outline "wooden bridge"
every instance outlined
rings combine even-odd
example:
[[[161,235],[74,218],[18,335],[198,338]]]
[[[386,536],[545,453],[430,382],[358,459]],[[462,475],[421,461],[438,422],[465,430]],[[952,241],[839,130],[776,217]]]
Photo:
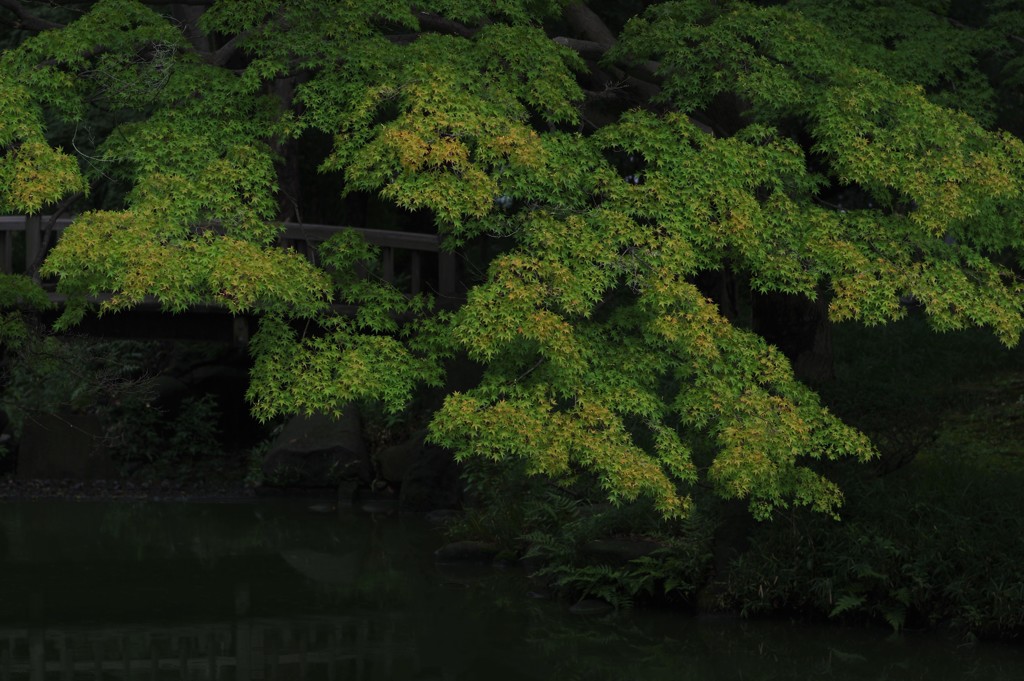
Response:
[[[279,247],[296,250],[312,262],[318,262],[317,246],[344,229],[353,229],[371,244],[380,248],[381,258],[378,263],[366,263],[365,269],[408,295],[431,292],[443,308],[459,305],[463,295],[459,288],[457,260],[454,253],[442,250],[439,235],[387,230],[287,222],[279,239]],[[196,306],[187,312],[173,315],[164,314],[154,300],[124,312],[106,315],[100,320],[90,316],[77,328],[84,333],[142,338],[200,338],[244,343],[253,322],[250,317],[231,317],[224,308],[213,304]],[[54,245],[74,218],[39,215],[0,216],[0,273],[23,273],[38,278],[37,271],[46,252]],[[64,298],[52,291],[51,298],[59,304]]]

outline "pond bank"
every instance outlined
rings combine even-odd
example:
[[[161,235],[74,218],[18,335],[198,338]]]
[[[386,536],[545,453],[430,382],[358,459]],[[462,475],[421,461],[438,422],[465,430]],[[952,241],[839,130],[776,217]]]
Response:
[[[243,484],[220,481],[214,483],[158,481],[108,480],[53,480],[35,479],[23,480],[10,477],[0,478],[0,501],[33,500],[110,501],[171,501],[204,502],[248,500],[256,496],[255,490]]]

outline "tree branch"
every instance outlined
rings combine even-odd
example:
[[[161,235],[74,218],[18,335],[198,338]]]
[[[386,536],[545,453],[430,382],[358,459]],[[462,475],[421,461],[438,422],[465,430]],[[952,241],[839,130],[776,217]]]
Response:
[[[970,30],[979,30],[979,27],[974,27],[953,18],[944,16],[935,12],[929,12],[934,16],[944,19],[951,25],[958,28]],[[1010,33],[1005,34],[1005,36],[1008,40],[1022,44],[1024,44],[1024,37]]]
[[[601,17],[583,3],[577,3],[566,7],[562,15],[570,25],[587,39],[560,37],[553,38],[555,42],[574,50],[586,59],[600,60],[618,41]],[[656,73],[660,63],[651,60],[638,65],[615,69],[621,76],[620,82],[630,86],[643,98],[648,100],[660,93],[659,78]],[[714,134],[711,127],[689,116],[689,121],[708,134]],[[606,86],[606,92],[614,88]]]
[[[413,42],[419,38],[421,34],[419,33],[403,33],[401,34],[389,34],[385,36],[389,41],[395,44],[402,45],[408,44]]]
[[[415,15],[423,29],[443,33],[459,35],[466,38],[472,38],[477,31],[459,22],[432,13],[421,11],[417,11]]]
[[[214,66],[224,66],[237,51],[238,41],[245,38],[249,33],[243,32],[232,37],[222,46],[213,52],[204,54],[203,57],[208,63]]]
[[[19,20],[16,26],[21,28],[25,28],[36,31],[43,31],[63,28],[64,25],[41,18],[29,13],[23,5],[17,0],[0,0],[0,7],[6,8],[16,16]]]

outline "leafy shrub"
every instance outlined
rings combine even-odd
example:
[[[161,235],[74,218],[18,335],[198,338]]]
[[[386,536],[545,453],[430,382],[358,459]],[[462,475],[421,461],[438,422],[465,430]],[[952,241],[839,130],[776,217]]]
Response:
[[[66,339],[40,334],[30,343],[26,343],[4,358],[2,406],[11,419],[15,432],[20,432],[25,420],[35,413],[56,413],[63,409],[98,412],[123,400],[142,399],[144,390],[141,379],[145,371],[147,356],[152,350],[147,344],[129,341],[99,341],[88,339]]]
[[[185,397],[174,411],[169,413],[154,408],[148,401],[135,399],[123,402],[110,411],[107,431],[108,443],[115,459],[125,468],[145,466],[158,476],[190,477],[198,466],[223,458],[224,452],[218,438],[218,424],[220,413],[214,396],[208,394],[200,397]]]
[[[531,544],[527,556],[543,563],[536,576],[550,579],[550,586],[568,598],[601,598],[617,609],[631,607],[635,601],[665,601],[677,604],[690,603],[707,578],[711,560],[711,542],[713,523],[699,513],[671,522],[663,521],[648,504],[633,504],[619,507],[601,505],[562,507],[561,513],[549,515],[552,522],[530,524],[534,529],[523,537]],[[641,539],[662,545],[651,553],[616,564],[594,558],[585,548],[589,542],[613,537]],[[543,505],[535,504],[530,517],[535,518]]]
[[[211,349],[202,343],[178,347],[156,342],[53,336],[40,331],[34,341],[9,351],[4,363],[2,408],[10,417],[13,429],[18,433],[26,419],[37,413],[59,413],[64,410],[96,414],[104,424],[104,444],[125,473],[148,467],[150,475],[173,478],[192,477],[198,468],[222,465],[224,452],[219,439],[219,408],[213,395],[188,396],[172,407],[158,408],[153,404],[151,377],[176,360],[190,366],[190,353],[203,359]]]
[[[553,523],[560,514],[556,507],[540,500],[546,498],[549,502],[555,499],[544,479],[528,475],[520,462],[509,460],[497,462],[485,459],[472,459],[463,463],[462,475],[467,501],[464,513],[448,525],[447,531],[453,537],[485,540],[498,545],[504,558],[520,557],[524,551],[523,535],[529,531],[531,513],[541,516],[549,514]]]
[[[850,498],[843,522],[833,523],[804,514],[789,523],[775,522],[758,526],[749,551],[732,563],[726,591],[732,599],[728,604],[746,614],[792,611],[844,619],[885,620],[895,631],[907,626],[929,626],[943,623],[964,632],[984,636],[1007,636],[1024,630],[1024,577],[1018,569],[1024,559],[1024,547],[1016,539],[1024,533],[1024,501],[1018,496],[1021,479],[981,469],[949,453],[949,457],[914,466],[895,475],[849,490]]]

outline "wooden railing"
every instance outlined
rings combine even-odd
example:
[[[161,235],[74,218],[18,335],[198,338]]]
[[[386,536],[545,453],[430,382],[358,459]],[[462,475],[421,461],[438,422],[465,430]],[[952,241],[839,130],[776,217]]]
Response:
[[[440,237],[436,235],[366,228],[353,228],[369,242],[381,249],[380,278],[413,295],[429,290],[444,301],[452,302],[459,298],[456,257],[453,253],[442,250]],[[0,271],[6,273],[23,272],[30,273],[39,264],[41,257],[56,241],[73,218],[62,218],[52,221],[49,216],[0,216]],[[295,249],[315,263],[317,256],[316,246],[347,227],[318,224],[286,223],[280,242],[282,247]],[[21,250],[23,256],[15,262],[16,247]],[[432,259],[436,264],[436,270],[429,265]]]
[[[4,273],[29,272],[37,262],[44,247],[44,225],[48,225],[50,221],[49,216],[0,216],[0,270]],[[57,235],[71,223],[71,218],[62,218],[55,221],[49,241],[54,241]],[[21,262],[15,263],[14,255],[17,234],[23,234],[23,256]]]

